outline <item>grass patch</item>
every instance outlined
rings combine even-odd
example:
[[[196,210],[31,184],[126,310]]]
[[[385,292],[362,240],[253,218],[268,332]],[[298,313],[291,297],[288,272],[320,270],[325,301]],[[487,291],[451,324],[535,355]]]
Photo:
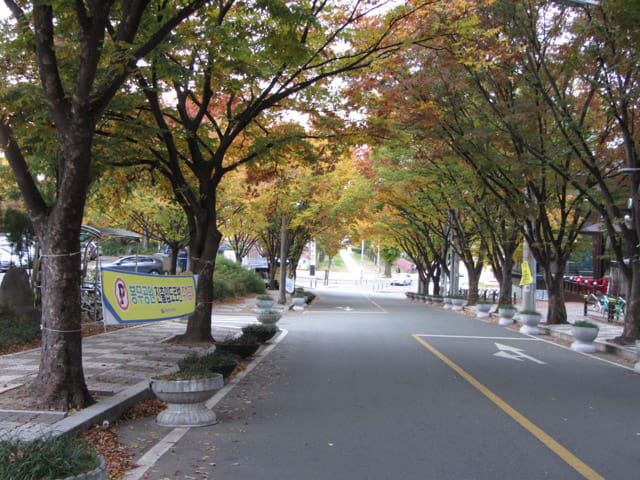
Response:
[[[38,318],[20,318],[4,307],[0,307],[0,348],[16,345],[20,345],[34,341],[41,337],[40,322]]]
[[[15,439],[0,442],[0,478],[16,480],[31,480],[64,478],[88,472],[98,467],[99,463],[97,456],[89,450],[84,442],[75,437],[68,435],[59,435],[28,442]]]
[[[348,270],[346,267],[340,254],[333,257],[333,262],[331,267],[331,271],[338,272],[347,272]],[[316,270],[319,272],[323,272],[326,270],[328,263],[328,258],[325,257],[324,260],[317,265]]]

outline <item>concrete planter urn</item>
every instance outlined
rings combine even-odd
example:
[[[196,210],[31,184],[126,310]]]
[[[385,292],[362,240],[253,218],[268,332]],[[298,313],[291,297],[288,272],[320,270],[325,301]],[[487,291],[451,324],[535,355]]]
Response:
[[[224,386],[223,376],[218,373],[212,373],[209,377],[181,380],[174,380],[152,379],[151,388],[156,397],[168,403],[167,409],[161,412],[156,419],[157,424],[166,427],[197,427],[211,425],[217,422],[215,413],[206,407],[205,402]]]
[[[513,318],[517,312],[516,308],[512,305],[506,306],[507,305],[502,305],[498,307],[499,319],[499,324],[504,326],[513,324]]]
[[[282,316],[282,314],[279,310],[265,309],[266,310],[259,311],[256,316],[257,320],[261,323],[265,325],[272,325],[278,322]]]
[[[256,297],[256,307],[260,309],[269,309],[273,306],[275,302],[274,298],[268,295],[260,295]]]
[[[107,480],[107,476],[106,463],[102,456],[98,455],[98,459],[100,463],[95,469],[88,472],[73,476],[66,477],[60,480]]]
[[[572,325],[572,333],[575,339],[575,340],[571,345],[571,349],[584,353],[593,353],[597,351],[594,341],[597,337],[599,329],[595,324],[584,321],[576,322]]]
[[[467,299],[463,298],[452,297],[451,300],[452,306],[452,310],[457,311],[458,311],[462,310],[466,300]]]
[[[539,312],[527,311],[521,311],[519,314],[519,321],[522,325],[520,329],[520,333],[529,334],[541,334],[537,326],[540,322],[541,318],[541,314]]]
[[[304,296],[292,296],[293,310],[296,311],[303,311],[306,303],[306,297]]]
[[[476,304],[476,317],[479,318],[485,318],[489,317],[489,313],[491,309],[492,305],[489,303],[480,303]]]

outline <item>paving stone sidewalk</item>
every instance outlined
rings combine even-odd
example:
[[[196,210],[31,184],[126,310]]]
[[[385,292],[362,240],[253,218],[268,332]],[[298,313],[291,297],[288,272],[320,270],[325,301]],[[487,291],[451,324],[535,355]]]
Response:
[[[142,324],[111,332],[83,338],[83,369],[89,390],[101,399],[93,407],[69,414],[52,411],[28,411],[16,409],[0,409],[0,438],[13,436],[24,439],[32,439],[53,429],[58,430],[74,429],[84,416],[87,422],[90,418],[111,407],[120,412],[124,407],[118,405],[135,397],[143,396],[150,378],[175,366],[175,362],[190,352],[206,350],[207,346],[188,346],[164,342],[185,332],[186,319]],[[22,386],[37,375],[40,358],[40,348],[28,351],[0,356],[0,393]],[[242,326],[258,322],[254,316],[255,300],[250,298],[241,302],[216,306],[213,313],[212,330],[213,337],[219,339],[238,334]]]

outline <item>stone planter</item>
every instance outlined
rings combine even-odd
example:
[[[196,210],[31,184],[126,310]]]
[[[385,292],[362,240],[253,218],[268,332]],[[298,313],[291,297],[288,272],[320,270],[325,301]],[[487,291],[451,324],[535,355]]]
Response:
[[[306,303],[306,297],[292,297],[293,309],[295,311],[303,311]]]
[[[520,329],[520,333],[529,334],[541,334],[537,326],[540,322],[542,316],[538,313],[519,313],[519,321],[522,325]]]
[[[106,462],[102,456],[98,455],[98,459],[100,463],[95,469],[88,472],[73,476],[66,477],[60,480],[107,480]]]
[[[452,298],[451,300],[452,306],[452,310],[458,311],[462,310],[466,300],[462,298]]]
[[[259,322],[266,325],[270,325],[274,324],[278,322],[282,316],[282,313],[278,311],[261,311],[257,313],[256,317]]]
[[[167,408],[157,416],[156,421],[159,425],[169,427],[197,427],[215,424],[217,420],[214,412],[206,407],[205,402],[214,395],[216,391],[224,386],[223,375],[214,372],[210,377],[186,380],[166,380],[152,379],[151,384],[151,389],[156,396],[168,404]]]
[[[445,309],[452,309],[453,305],[452,300],[450,297],[445,297],[443,300]]]
[[[598,328],[577,326],[572,326],[572,331],[575,341],[571,345],[571,349],[584,353],[593,353],[597,350],[593,342],[597,337],[599,330]]]
[[[498,307],[499,319],[499,324],[504,326],[513,324],[513,318],[517,312],[516,308],[502,308]]]
[[[476,305],[476,317],[479,318],[485,318],[489,317],[489,313],[491,309],[492,305],[488,303],[480,303]]]
[[[256,302],[256,307],[260,309],[269,309],[274,305],[275,301],[275,299],[265,300],[267,299],[258,299],[257,297]]]
[[[431,299],[432,299],[432,303],[439,305],[443,303],[443,298],[438,296],[432,296]]]

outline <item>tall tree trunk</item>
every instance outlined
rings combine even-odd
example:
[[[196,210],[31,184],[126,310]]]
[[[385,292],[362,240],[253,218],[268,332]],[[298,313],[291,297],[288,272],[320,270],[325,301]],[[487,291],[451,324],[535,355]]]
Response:
[[[615,340],[624,344],[633,344],[636,339],[640,338],[640,258],[634,256],[631,262],[631,278],[627,279],[626,306],[624,326],[622,335]]]
[[[556,266],[556,273],[552,272],[550,266],[543,265],[543,269],[548,295],[548,310],[546,323],[551,324],[567,324],[567,313],[564,298],[564,277],[563,273],[567,262],[559,262]],[[535,274],[533,271],[535,281]]]
[[[512,254],[504,257],[500,272],[501,274],[498,279],[500,287],[498,305],[505,304],[511,304],[513,301],[512,297],[513,289],[513,283],[512,274],[514,263]]]
[[[216,256],[222,237],[216,226],[215,212],[209,212],[205,219],[200,219],[197,223],[195,239],[190,253],[194,271],[198,275],[196,293],[196,308],[194,313],[189,317],[185,333],[179,337],[180,341],[189,343],[198,342],[214,342],[211,332],[211,326],[213,295],[213,284]]]
[[[80,230],[89,182],[89,171],[92,136],[92,123],[83,118],[84,123],[73,125],[69,134],[64,134],[65,129],[59,128],[62,150],[59,154],[61,170],[74,169],[73,181],[67,175],[61,176],[56,202],[45,217],[36,218],[34,225],[42,247],[42,283],[41,287],[42,301],[42,341],[39,373],[30,386],[30,392],[43,407],[68,409],[90,405],[93,401],[87,387],[82,367],[82,347],[80,293],[81,275]]]
[[[42,244],[46,247],[42,256],[42,340],[39,373],[30,386],[31,395],[44,407],[68,410],[76,407],[89,405],[94,402],[86,385],[82,367],[82,350],[80,288],[81,255],[75,252],[80,252],[79,231],[82,216],[74,215],[69,211],[50,219],[48,223],[51,227],[44,236]]]

